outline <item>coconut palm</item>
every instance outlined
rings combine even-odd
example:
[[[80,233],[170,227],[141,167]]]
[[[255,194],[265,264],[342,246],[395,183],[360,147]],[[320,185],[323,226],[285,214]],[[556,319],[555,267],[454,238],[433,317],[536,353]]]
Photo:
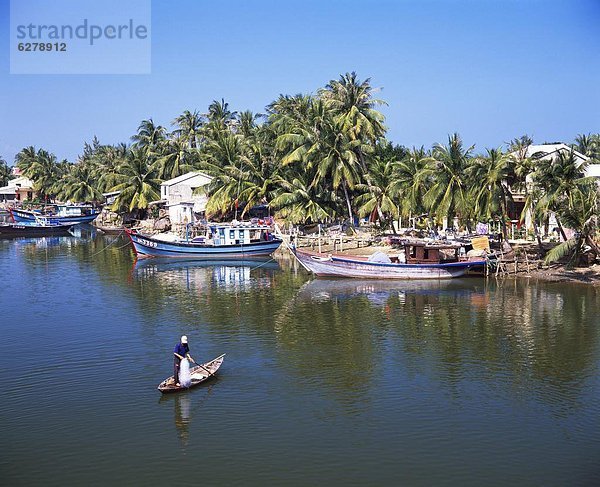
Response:
[[[550,250],[545,258],[546,264],[569,256],[568,267],[577,264],[586,244],[596,256],[600,256],[600,249],[593,239],[598,230],[598,213],[600,209],[596,182],[585,178],[571,188],[568,203],[559,209],[559,215],[564,224],[575,231],[574,236]]]
[[[333,112],[343,131],[346,131],[352,140],[359,139],[373,143],[385,134],[384,117],[375,107],[379,105],[387,105],[384,101],[373,98],[374,90],[371,86],[369,77],[363,81],[358,80],[356,72],[343,74],[338,80],[331,80],[324,89],[320,90],[319,95]]]
[[[137,133],[131,137],[134,147],[144,150],[147,156],[151,157],[156,155],[160,152],[160,148],[165,142],[167,138],[167,133],[165,127],[155,124],[151,117],[150,119],[142,121],[138,127]]]
[[[0,186],[4,186],[8,184],[8,182],[11,178],[11,169],[7,164],[5,160],[0,156]]]
[[[159,199],[160,185],[161,180],[157,178],[156,171],[148,163],[145,150],[136,148],[132,148],[127,154],[125,161],[119,168],[119,173],[117,177],[119,183],[112,188],[111,191],[121,191],[113,205],[113,211],[121,211],[138,212],[147,209],[150,202]]]
[[[360,193],[354,201],[357,206],[359,215],[363,217],[369,215],[372,222],[379,218],[382,227],[388,227],[391,220],[398,217],[399,213],[399,208],[395,202],[397,194],[394,191],[394,162],[390,160],[382,160],[380,159],[371,164],[371,168],[369,183],[360,183],[356,185],[356,191]]]
[[[424,202],[427,208],[438,217],[446,217],[450,219],[456,216],[464,218],[469,211],[468,195],[469,187],[466,172],[474,145],[464,150],[462,141],[458,133],[448,136],[448,145],[435,144],[432,151],[432,158],[427,164],[421,176],[429,179],[431,184],[424,196]]]
[[[202,115],[196,111],[192,112],[186,110],[172,122],[177,128],[173,132],[176,136],[180,138],[188,144],[189,148],[193,149],[197,148],[198,142],[203,124],[204,124],[204,119]]]
[[[472,187],[474,203],[474,213],[477,219],[486,221],[495,217],[500,218],[504,238],[508,238],[506,223],[508,216],[508,204],[512,197],[508,183],[513,174],[510,156],[504,153],[499,149],[487,149],[487,155],[476,157],[468,169],[467,174],[475,183]]]
[[[573,205],[572,198],[572,190],[576,188],[576,184],[585,177],[586,162],[581,163],[573,150],[558,152],[555,157],[538,159],[536,169],[532,174],[533,183],[541,190],[542,197],[537,201],[536,208],[538,214],[548,217],[551,211],[556,214],[557,223],[563,239],[567,240],[559,215],[559,210],[566,206],[570,207]]]
[[[128,149],[126,145],[122,143],[115,146],[109,145],[101,145],[94,155],[95,169],[98,172],[94,176],[97,181],[99,191],[103,192],[107,192],[116,185],[118,184],[119,172],[119,167],[125,162],[128,153]]]
[[[231,130],[237,123],[237,112],[230,110],[229,105],[223,98],[219,101],[214,100],[208,107],[208,111],[205,115],[207,122],[202,130],[203,136],[212,139],[216,138],[218,133]]]
[[[573,143],[571,147],[584,155],[594,160],[594,164],[600,162],[600,138],[598,134],[580,134],[576,137],[574,145]]]
[[[24,148],[16,155],[15,160],[16,166],[21,172],[23,174],[29,173],[29,170],[36,160],[37,156],[37,150],[32,146]]]
[[[190,148],[188,140],[182,136],[177,136],[168,140],[164,145],[162,149],[162,155],[158,156],[154,164],[157,170],[158,177],[165,180],[174,178],[193,169],[194,165],[198,158],[198,154],[196,150]]]
[[[421,214],[426,213],[426,209],[423,200],[428,188],[427,185],[427,175],[424,170],[431,161],[429,154],[425,151],[424,147],[417,148],[413,147],[407,154],[394,165],[394,176],[391,191],[395,196],[401,216],[406,217],[416,214]]]
[[[97,182],[94,176],[95,172],[92,163],[81,163],[71,164],[67,174],[64,175],[53,188],[58,198],[64,201],[79,202],[83,202],[102,201],[103,197],[101,191],[99,191]]]
[[[287,222],[295,224],[302,223],[314,223],[323,222],[334,218],[336,214],[335,207],[337,206],[336,195],[322,186],[308,183],[303,174],[297,172],[289,177],[277,178],[276,182],[278,187],[277,194],[269,206],[274,210],[277,216]]]
[[[24,175],[33,181],[33,188],[44,200],[54,195],[52,189],[56,182],[65,172],[69,165],[65,161],[58,163],[55,155],[43,149],[36,150],[32,147],[28,147],[17,154],[17,165]]]

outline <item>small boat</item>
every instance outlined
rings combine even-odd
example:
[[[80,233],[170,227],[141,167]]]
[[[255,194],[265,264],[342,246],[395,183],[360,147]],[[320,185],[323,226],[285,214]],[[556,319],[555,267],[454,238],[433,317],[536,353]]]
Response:
[[[119,235],[123,233],[125,233],[126,227],[117,225],[103,225],[99,224],[96,222],[94,222],[93,226],[98,230],[106,234],[111,235]]]
[[[418,243],[413,243],[404,244],[404,251],[398,256],[391,257],[379,252],[370,257],[359,256],[344,254],[320,254],[312,252],[302,251],[292,246],[291,250],[301,265],[310,272],[318,276],[376,279],[443,279],[459,277],[465,275],[469,269],[487,265],[486,259],[470,260],[460,254],[461,246]]]
[[[97,218],[100,213],[100,209],[95,208],[91,205],[49,205],[44,212],[38,211],[33,211],[14,208],[9,209],[14,222],[18,223],[21,222],[34,221],[40,217],[48,218],[52,223],[69,223],[73,225],[85,223],[90,223]]]
[[[4,223],[0,224],[0,237],[39,237],[61,235],[70,235],[69,229],[74,225],[70,223],[55,223],[47,221],[44,221],[38,218],[38,222]]]
[[[136,253],[140,257],[170,257],[204,259],[244,258],[269,255],[278,249],[283,241],[271,233],[271,228],[266,225],[241,223],[233,223],[231,224],[208,224],[207,229],[207,234],[203,236],[180,238],[174,235],[166,234],[151,236],[139,233],[134,230],[126,230]]]
[[[189,389],[189,388],[194,387],[214,376],[220,367],[226,354],[223,354],[213,360],[200,365],[198,365],[190,369],[191,379],[191,384],[188,388],[181,386],[176,386],[174,380],[174,376],[171,376],[159,384],[158,389],[161,393],[167,393],[176,392]]]

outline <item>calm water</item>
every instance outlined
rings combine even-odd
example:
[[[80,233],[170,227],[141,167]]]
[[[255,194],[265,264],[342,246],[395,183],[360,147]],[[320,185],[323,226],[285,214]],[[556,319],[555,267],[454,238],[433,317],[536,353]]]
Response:
[[[0,241],[1,308],[0,377],[5,388],[0,403],[0,483],[4,485],[163,485],[180,480],[193,485],[596,485],[600,480],[599,290],[584,286],[470,279],[438,283],[389,283],[311,279],[288,262],[253,262],[246,265],[154,261],[136,265],[125,240],[91,235],[84,230],[80,237]],[[172,372],[172,348],[182,333],[188,334],[193,357],[206,360],[227,352],[219,377],[206,385],[178,395],[161,396],[155,386]]]

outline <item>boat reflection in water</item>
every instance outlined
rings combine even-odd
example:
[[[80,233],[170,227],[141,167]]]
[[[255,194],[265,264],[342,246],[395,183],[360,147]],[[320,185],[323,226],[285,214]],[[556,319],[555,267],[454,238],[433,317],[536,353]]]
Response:
[[[319,302],[328,301],[334,299],[350,299],[361,295],[366,297],[370,303],[376,306],[382,306],[386,305],[390,297],[395,296],[399,297],[400,301],[408,294],[417,294],[421,295],[436,294],[447,292],[455,293],[467,290],[473,292],[478,283],[472,279],[436,280],[377,280],[367,279],[363,280],[351,279],[325,279],[321,278],[308,281],[299,291],[297,297]]]
[[[191,259],[154,258],[148,259],[139,259],[134,262],[131,275],[138,279],[147,279],[160,278],[162,282],[185,284],[188,290],[194,285],[209,284],[225,288],[243,286],[252,282],[254,278],[254,271],[259,269],[272,271],[279,270],[279,263],[270,257],[263,258],[234,259],[220,260],[208,260],[202,261]]]
[[[175,427],[180,443],[182,449],[186,450],[189,444],[190,434],[190,428],[192,417],[210,397],[214,384],[210,384],[198,399],[198,394],[191,394],[187,392],[183,393],[167,395],[161,395],[159,404],[164,404],[173,403],[174,413],[174,421]]]

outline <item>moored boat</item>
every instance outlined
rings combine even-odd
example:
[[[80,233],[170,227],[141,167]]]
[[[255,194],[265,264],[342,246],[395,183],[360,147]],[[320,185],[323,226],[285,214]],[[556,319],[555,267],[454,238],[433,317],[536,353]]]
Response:
[[[182,391],[196,386],[214,376],[220,367],[226,354],[224,354],[210,361],[200,365],[198,365],[190,369],[191,383],[189,387],[177,386],[175,384],[174,377],[171,376],[160,383],[157,389],[162,393],[168,393]]]
[[[96,222],[94,222],[93,226],[97,229],[106,234],[111,235],[119,235],[125,233],[126,227],[117,225],[105,225],[99,224]]]
[[[292,247],[292,252],[304,268],[318,276],[376,279],[445,279],[459,277],[465,275],[469,269],[486,265],[486,259],[469,260],[460,256],[460,247],[448,245],[433,245],[409,243],[404,245],[404,250],[400,255],[391,257],[379,252],[370,257],[342,254],[321,254],[305,251]]]
[[[158,236],[151,236],[139,233],[134,230],[126,230],[137,255],[141,257],[177,257],[203,259],[244,258],[271,255],[280,245],[282,240],[274,236],[269,226],[239,223],[240,224],[211,224],[207,226],[207,235],[190,238],[180,238],[173,235],[166,234]]]
[[[37,237],[61,235],[69,235],[69,229],[74,225],[69,223],[56,223],[38,220],[38,222],[4,223],[0,224],[0,237]]]
[[[34,221],[38,218],[42,217],[47,218],[50,222],[55,223],[75,225],[85,223],[90,223],[96,219],[101,211],[90,205],[50,205],[44,212],[38,211],[25,210],[18,208],[10,208],[9,210],[15,223]]]

